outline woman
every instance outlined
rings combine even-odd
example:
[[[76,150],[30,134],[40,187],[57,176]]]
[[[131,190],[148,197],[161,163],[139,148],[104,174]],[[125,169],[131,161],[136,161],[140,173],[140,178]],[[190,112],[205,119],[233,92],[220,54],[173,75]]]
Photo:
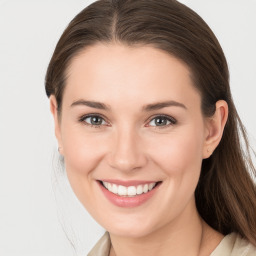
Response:
[[[60,154],[64,157],[65,166],[70,183],[77,197],[96,221],[108,231],[88,255],[186,255],[256,255],[256,189],[252,179],[255,175],[255,170],[250,159],[249,148],[245,130],[236,111],[230,92],[228,68],[224,54],[214,34],[201,18],[187,7],[174,0],[112,0],[100,0],[85,9],[73,19],[59,40],[49,65],[46,77],[46,92],[50,100],[51,111],[55,121],[55,133],[58,141]],[[239,133],[245,142],[245,154],[242,149]]]

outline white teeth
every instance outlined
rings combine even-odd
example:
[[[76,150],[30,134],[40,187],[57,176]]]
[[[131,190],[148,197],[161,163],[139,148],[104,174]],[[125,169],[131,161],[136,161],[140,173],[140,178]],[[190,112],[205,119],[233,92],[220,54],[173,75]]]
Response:
[[[150,183],[149,186],[149,190],[152,190],[155,185],[155,183]]]
[[[117,190],[118,195],[122,196],[126,196],[127,194],[127,188],[125,186],[119,185],[118,188],[118,192]],[[113,192],[110,190],[109,190],[109,191]]]
[[[143,193],[147,193],[153,189],[155,187],[156,183],[152,183],[135,186],[131,186],[127,187],[121,185],[113,184],[112,184],[108,182],[103,182],[104,187],[110,191],[111,192],[120,196],[130,196],[130,197],[142,194]]]
[[[115,184],[113,184],[112,187],[112,192],[116,194],[117,194],[118,190],[118,186]]]
[[[143,193],[143,186],[141,185],[140,184],[137,188],[136,194],[137,193],[139,195]]]
[[[149,188],[148,184],[145,184],[143,188],[143,192],[146,193],[148,192],[148,186]]]
[[[127,190],[127,192],[128,196],[132,196],[136,195],[136,191],[137,193],[136,188],[135,186],[129,186]]]

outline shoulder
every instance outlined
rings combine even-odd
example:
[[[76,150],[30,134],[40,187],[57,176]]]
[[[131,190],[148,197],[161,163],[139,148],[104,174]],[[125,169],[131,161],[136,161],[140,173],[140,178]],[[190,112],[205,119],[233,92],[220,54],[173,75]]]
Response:
[[[221,255],[230,256],[256,256],[256,247],[254,246],[249,242],[245,239],[242,238],[239,234],[235,233],[228,234],[230,235],[225,236],[221,242],[213,252],[210,256],[223,256]]]
[[[256,256],[256,247],[254,246],[245,239],[243,239],[240,235],[235,233],[231,233],[223,238],[223,239],[217,247],[211,254],[210,256],[224,256],[222,255],[229,256]],[[92,249],[87,256],[108,256],[110,251],[111,243],[110,238],[108,232],[106,232],[96,244]]]
[[[110,251],[111,243],[110,239],[109,234],[110,233],[106,232],[105,233],[96,244],[92,249],[87,255],[88,256],[108,256]]]

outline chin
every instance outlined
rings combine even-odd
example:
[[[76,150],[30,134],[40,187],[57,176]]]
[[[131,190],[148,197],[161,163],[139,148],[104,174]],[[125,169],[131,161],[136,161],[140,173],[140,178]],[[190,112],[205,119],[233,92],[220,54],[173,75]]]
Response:
[[[120,222],[116,221],[117,222],[110,224],[109,222],[108,225],[104,225],[106,230],[111,234],[117,236],[121,237],[138,238],[145,237],[156,231],[156,225],[152,223],[152,219],[150,223],[145,221],[136,221],[126,218],[128,220]]]
[[[114,229],[108,230],[107,231],[111,234],[112,234],[116,236],[123,237],[136,238],[140,238],[145,237],[152,233],[152,230],[148,229],[134,228],[129,227],[125,228],[119,228],[119,227]]]

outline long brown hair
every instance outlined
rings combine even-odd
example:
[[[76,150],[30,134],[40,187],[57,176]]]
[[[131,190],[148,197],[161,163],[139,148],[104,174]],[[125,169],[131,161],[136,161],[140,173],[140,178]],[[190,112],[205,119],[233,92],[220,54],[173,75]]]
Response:
[[[92,4],[79,13],[70,23],[59,40],[47,70],[45,85],[47,96],[54,95],[57,100],[59,113],[61,112],[62,98],[65,87],[66,71],[73,57],[85,48],[100,42],[105,43],[117,42],[129,46],[151,45],[151,46],[165,51],[183,61],[190,69],[193,76],[194,85],[198,90],[201,96],[201,102],[202,113],[208,117],[215,113],[215,103],[219,100],[224,100],[228,103],[229,115],[221,142],[213,153],[210,158],[203,160],[200,179],[195,192],[196,202],[198,210],[203,219],[215,229],[226,235],[232,232],[237,232],[256,246],[256,188],[252,177],[256,176],[256,172],[251,160],[248,140],[245,129],[238,115],[232,99],[229,83],[229,73],[226,60],[220,45],[212,31],[199,15],[184,5],[174,0],[101,0]]]

